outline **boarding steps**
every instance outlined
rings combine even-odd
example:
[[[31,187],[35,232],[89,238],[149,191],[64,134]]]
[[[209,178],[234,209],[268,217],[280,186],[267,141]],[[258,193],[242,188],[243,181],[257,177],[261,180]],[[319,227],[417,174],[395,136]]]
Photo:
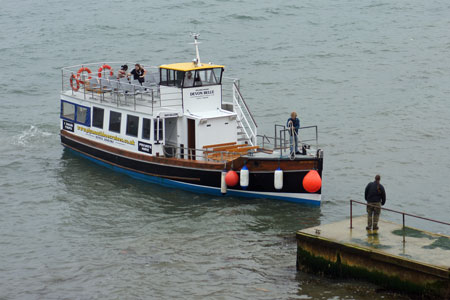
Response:
[[[251,146],[257,146],[257,125],[247,105],[240,92],[238,85],[234,81],[233,86],[233,111],[236,112],[237,116],[238,142],[247,144]]]

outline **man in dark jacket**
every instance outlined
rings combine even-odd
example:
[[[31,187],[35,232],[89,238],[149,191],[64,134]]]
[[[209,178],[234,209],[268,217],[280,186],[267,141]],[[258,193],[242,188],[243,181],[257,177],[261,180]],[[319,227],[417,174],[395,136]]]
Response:
[[[365,199],[370,206],[367,206],[368,220],[368,225],[366,228],[367,230],[371,230],[373,224],[373,230],[378,230],[378,222],[381,211],[381,206],[385,204],[386,199],[386,195],[384,187],[380,183],[380,175],[375,175],[375,182],[371,182],[366,186],[365,193]]]

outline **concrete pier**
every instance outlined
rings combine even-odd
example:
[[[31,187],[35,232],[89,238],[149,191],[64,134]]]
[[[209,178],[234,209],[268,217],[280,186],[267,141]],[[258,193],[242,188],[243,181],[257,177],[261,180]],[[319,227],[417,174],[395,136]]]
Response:
[[[450,237],[407,227],[403,230],[402,225],[383,220],[379,221],[379,231],[367,231],[365,228],[367,224],[367,216],[353,218],[353,229],[350,229],[349,220],[305,229],[297,232],[297,269],[323,275],[342,277],[348,277],[370,281],[376,284],[404,292],[443,299],[450,299]],[[405,243],[403,243],[403,234],[405,234]]]

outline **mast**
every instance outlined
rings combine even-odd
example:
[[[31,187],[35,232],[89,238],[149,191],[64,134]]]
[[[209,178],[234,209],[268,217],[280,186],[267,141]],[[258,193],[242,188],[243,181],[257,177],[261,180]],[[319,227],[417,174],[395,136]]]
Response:
[[[194,43],[196,51],[196,57],[195,62],[196,66],[202,66],[199,54],[199,50],[198,45],[201,43],[199,42],[198,41],[198,37],[201,35],[197,33],[191,33],[191,34],[194,38]]]

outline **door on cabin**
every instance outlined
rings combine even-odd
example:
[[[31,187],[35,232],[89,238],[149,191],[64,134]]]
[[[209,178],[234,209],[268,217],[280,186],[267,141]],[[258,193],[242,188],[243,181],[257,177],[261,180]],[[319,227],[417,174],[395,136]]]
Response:
[[[177,145],[178,139],[177,124],[178,118],[176,117],[172,117],[163,119],[164,121],[164,138],[165,156],[168,157],[176,157],[177,155]]]
[[[195,140],[196,140],[195,133],[195,120],[193,119],[188,119],[188,143],[188,158],[191,159],[195,160],[195,147],[196,149]]]

